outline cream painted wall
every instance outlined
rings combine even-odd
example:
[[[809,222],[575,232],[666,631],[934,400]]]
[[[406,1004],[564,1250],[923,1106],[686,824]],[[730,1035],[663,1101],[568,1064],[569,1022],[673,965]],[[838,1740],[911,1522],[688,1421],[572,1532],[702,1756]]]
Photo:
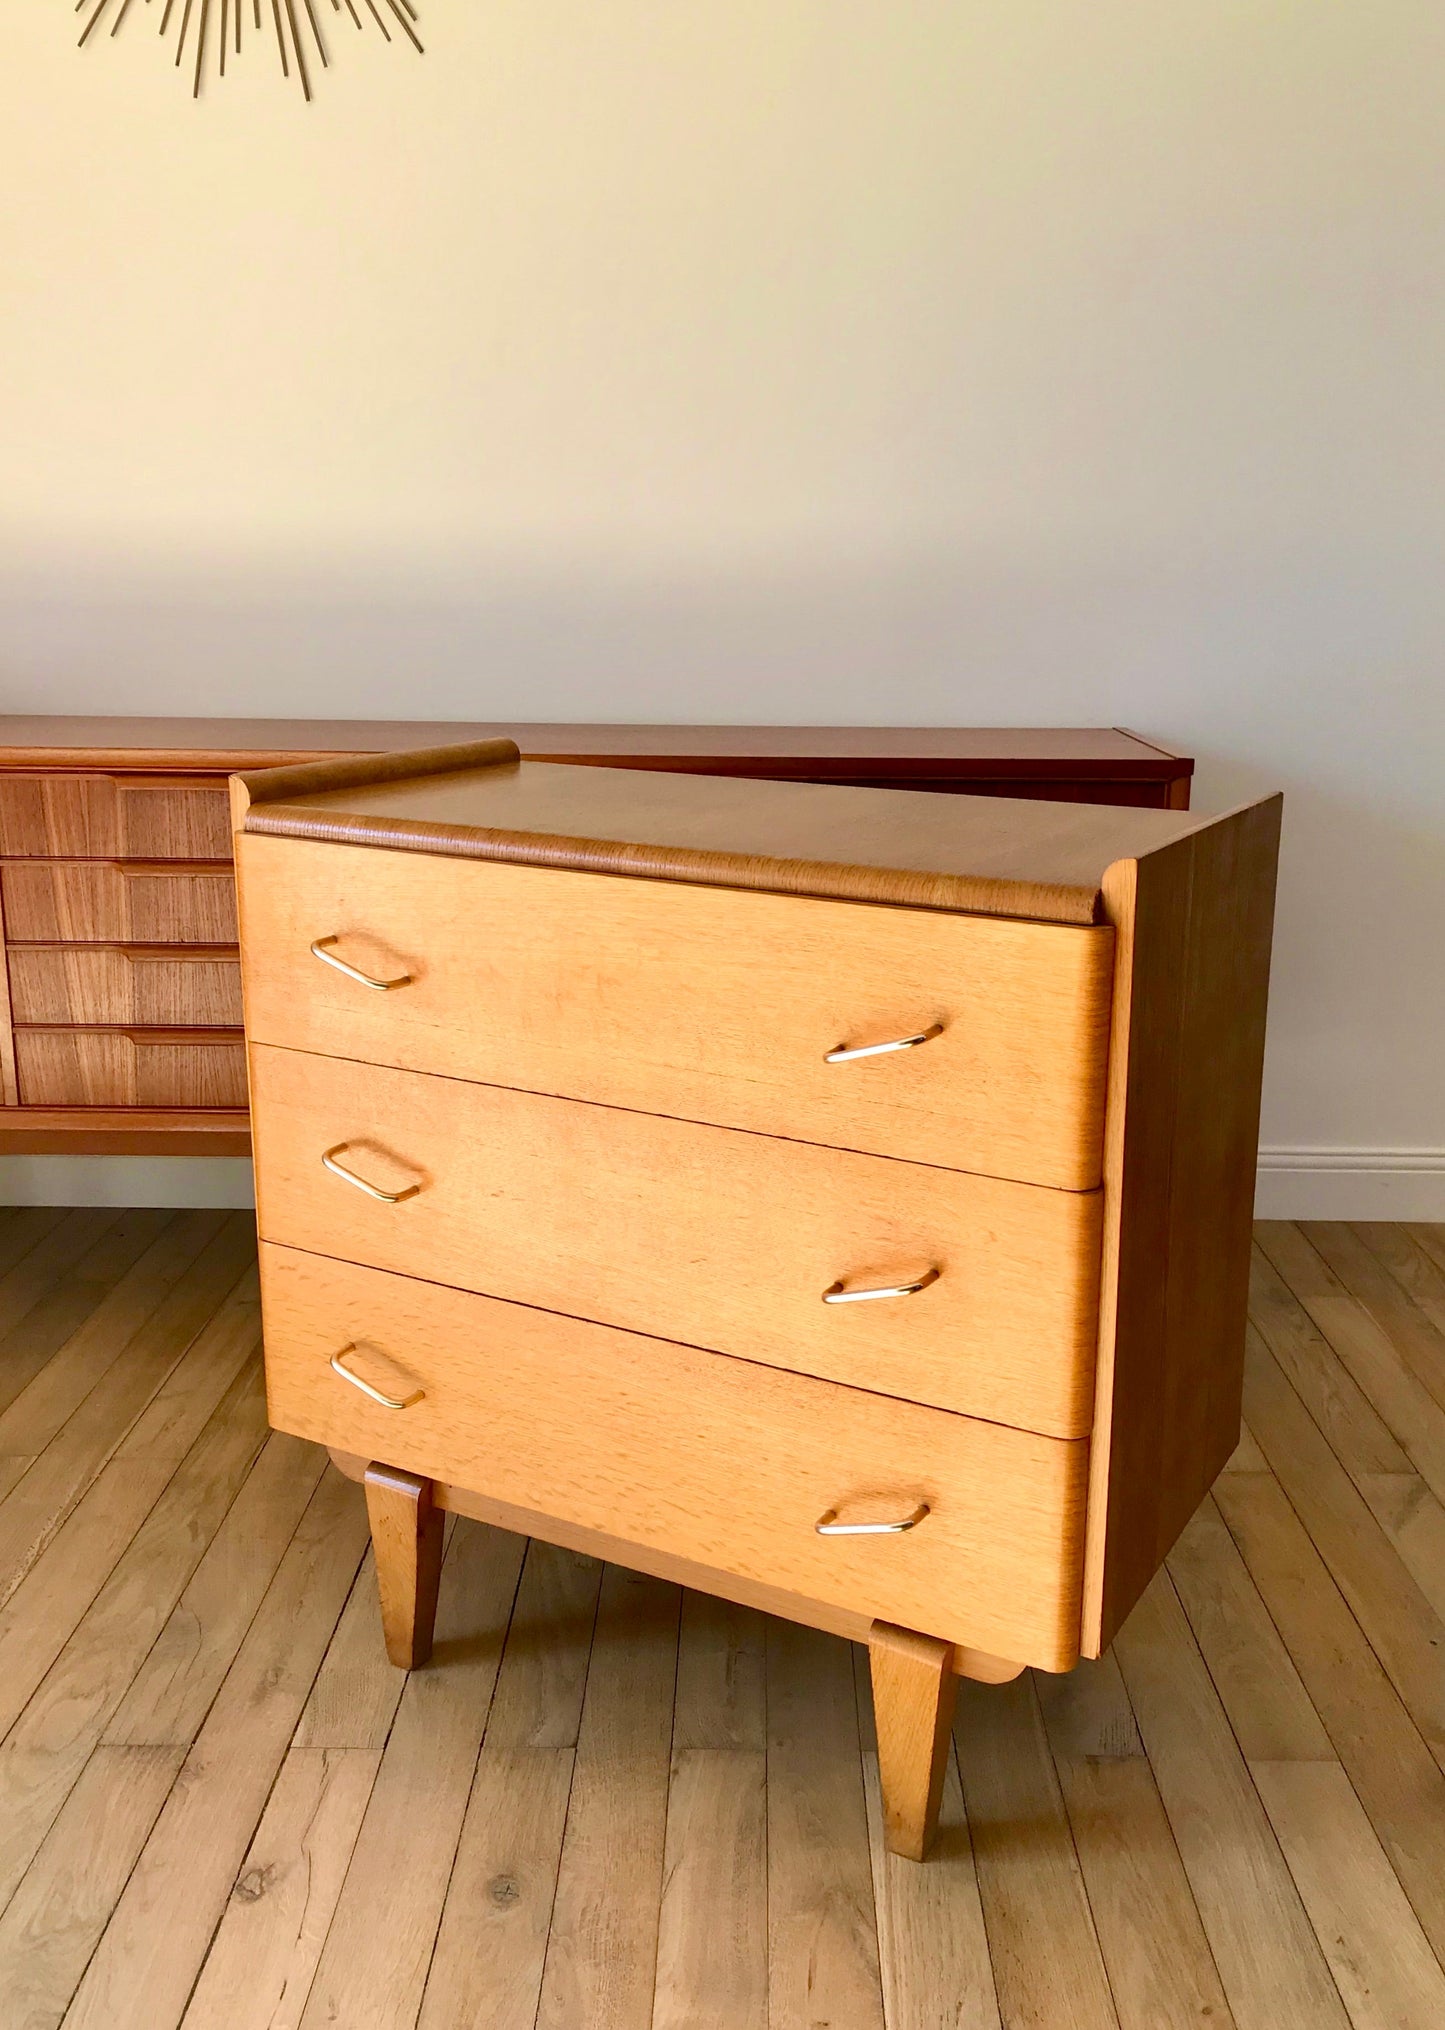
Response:
[[[7,8],[0,88],[0,705],[13,710],[1132,724],[1196,750],[1205,806],[1281,783],[1289,795],[1265,1118],[1269,1210],[1445,1216],[1445,682],[1445,13],[1418,0],[1324,9],[1301,0],[994,0],[613,0],[422,0],[425,58],[337,29],[336,61],[308,109],[256,53],[196,107],[143,15],[80,53],[68,5]]]

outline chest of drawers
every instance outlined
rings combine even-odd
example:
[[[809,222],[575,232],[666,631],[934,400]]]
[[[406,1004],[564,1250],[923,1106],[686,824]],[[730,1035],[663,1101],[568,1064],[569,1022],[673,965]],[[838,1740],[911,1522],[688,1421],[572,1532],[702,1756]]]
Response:
[[[237,776],[233,801],[270,1411],[277,1427],[323,1442],[367,1488],[389,1653],[407,1667],[427,1657],[445,1510],[480,1516],[865,1640],[870,1649],[890,1844],[921,1858],[932,1832],[955,1676],[1002,1680],[1027,1665],[1062,1671],[1106,1645],[1235,1444],[1279,803],[1275,798],[1220,818],[522,763],[506,741]]]

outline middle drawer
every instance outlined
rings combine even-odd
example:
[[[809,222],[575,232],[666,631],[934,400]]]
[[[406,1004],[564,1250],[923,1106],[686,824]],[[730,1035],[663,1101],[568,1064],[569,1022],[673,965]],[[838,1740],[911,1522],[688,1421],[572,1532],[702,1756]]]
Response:
[[[9,861],[0,871],[7,935],[14,942],[73,942],[237,945],[237,923],[234,872],[229,866],[91,861]]]
[[[259,1227],[262,1238],[1067,1438],[1090,1429],[1101,1216],[1100,1193],[1073,1193],[518,1091],[253,1044],[251,1062]],[[900,1294],[859,1299],[854,1293],[880,1288]]]
[[[12,1016],[16,1024],[207,1028],[241,1028],[243,1021],[239,956],[214,947],[115,945],[12,945],[8,953]]]

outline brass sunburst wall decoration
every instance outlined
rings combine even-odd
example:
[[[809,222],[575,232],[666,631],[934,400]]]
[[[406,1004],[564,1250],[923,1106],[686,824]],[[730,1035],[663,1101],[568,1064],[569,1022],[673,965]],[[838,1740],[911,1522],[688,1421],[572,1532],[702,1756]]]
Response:
[[[175,66],[190,68],[193,96],[199,98],[207,76],[225,78],[228,64],[257,42],[275,51],[284,78],[296,79],[308,103],[312,96],[312,65],[329,66],[328,36],[335,29],[375,27],[388,42],[404,40],[421,54],[418,10],[413,0],[142,0],[76,0],[75,13],[87,15],[78,40],[82,48],[104,28],[113,38],[129,18],[142,22],[148,9],[162,39],[173,45]]]

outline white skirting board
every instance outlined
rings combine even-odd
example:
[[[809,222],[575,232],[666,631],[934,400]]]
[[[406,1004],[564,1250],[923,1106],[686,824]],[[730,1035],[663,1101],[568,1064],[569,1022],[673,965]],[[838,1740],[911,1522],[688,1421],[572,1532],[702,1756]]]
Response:
[[[1261,1148],[1256,1191],[1256,1217],[1269,1219],[1405,1221],[1445,1221],[1445,1149],[1411,1148],[1268,1148]]]
[[[1262,1148],[1255,1207],[1258,1217],[1274,1219],[1403,1220],[1445,1221],[1445,1149],[1418,1149]],[[0,1156],[0,1205],[108,1205],[142,1207],[247,1207],[255,1203],[250,1163],[243,1158],[11,1156]]]
[[[250,1158],[221,1157],[0,1155],[0,1205],[153,1207],[160,1208],[242,1208],[254,1206],[254,1183]]]

